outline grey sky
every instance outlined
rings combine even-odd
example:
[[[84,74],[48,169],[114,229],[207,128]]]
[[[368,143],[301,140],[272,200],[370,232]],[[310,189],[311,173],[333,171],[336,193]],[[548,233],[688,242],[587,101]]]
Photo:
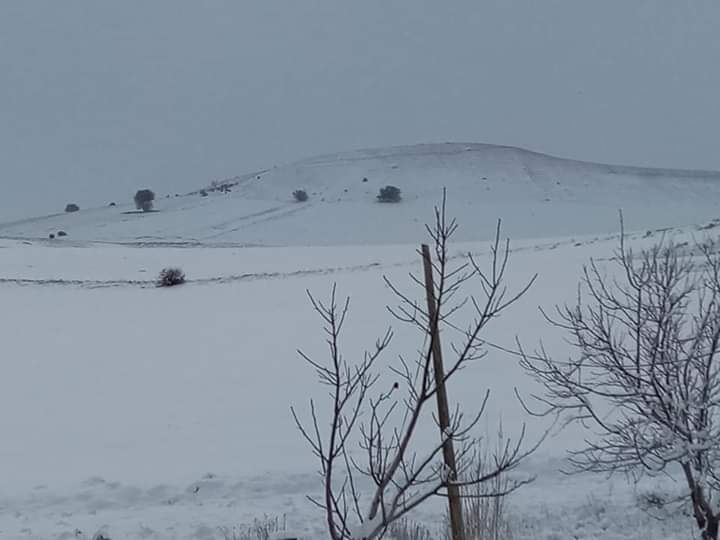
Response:
[[[186,190],[222,178],[316,154],[363,147],[424,142],[465,141],[507,144],[579,159],[653,166],[720,169],[720,68],[720,5],[714,0],[362,0],[113,1],[31,0],[0,3],[0,183],[3,187],[0,219],[60,209],[71,199],[84,205],[131,197],[136,188],[148,186],[162,192]]]

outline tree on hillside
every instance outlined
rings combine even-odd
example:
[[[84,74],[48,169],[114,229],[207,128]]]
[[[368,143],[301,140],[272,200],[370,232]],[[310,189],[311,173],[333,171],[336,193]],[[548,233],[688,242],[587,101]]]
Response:
[[[376,198],[380,202],[393,203],[398,203],[401,199],[401,193],[400,189],[395,186],[389,185],[381,188]]]
[[[457,227],[454,221],[446,221],[444,195],[442,207],[436,210],[435,227],[428,227],[433,246],[423,245],[421,252],[425,269],[424,278],[412,276],[419,288],[420,300],[402,291],[386,279],[386,283],[400,304],[389,310],[397,320],[416,329],[421,342],[417,359],[402,357],[389,365],[389,380],[383,377],[379,367],[379,359],[389,348],[393,335],[389,329],[357,363],[347,360],[342,351],[341,338],[349,307],[349,298],[339,302],[334,285],[328,303],[323,303],[308,292],[312,306],[323,322],[329,353],[327,360],[318,360],[305,353],[299,353],[316,373],[321,384],[329,389],[329,417],[324,417],[315,401],[311,399],[309,421],[302,422],[294,407],[292,413],[298,427],[319,462],[324,491],[321,498],[313,500],[324,512],[329,535],[332,540],[380,538],[389,526],[433,496],[461,497],[461,488],[486,483],[516,468],[537,446],[524,450],[524,425],[515,442],[505,438],[484,470],[473,466],[479,443],[471,438],[471,431],[480,419],[489,396],[489,390],[480,395],[478,411],[468,414],[460,404],[452,411],[447,406],[446,383],[465,367],[486,354],[482,336],[488,325],[515,303],[529,288],[534,278],[516,293],[509,293],[505,281],[510,245],[501,243],[499,224],[488,270],[484,270],[471,255],[461,262],[449,256],[449,241]],[[422,448],[416,433],[420,425],[432,425],[435,401],[439,410],[437,419],[440,436],[437,443]],[[440,340],[441,333],[458,338],[450,346],[449,363],[443,367],[443,352]],[[520,479],[505,485],[501,493],[490,489],[483,492],[488,498],[503,495],[530,481]],[[481,295],[458,299],[464,285],[475,280]],[[372,485],[368,500],[360,496],[360,476]],[[462,530],[453,529],[453,538],[463,538]]]
[[[543,394],[536,396],[539,415],[557,415],[592,430],[585,447],[570,453],[571,472],[627,473],[636,478],[680,471],[687,490],[687,501],[692,507],[695,522],[705,540],[717,539],[720,507],[720,317],[720,256],[717,243],[689,245],[664,241],[635,255],[625,244],[623,233],[615,259],[617,275],[610,277],[592,260],[584,270],[576,304],[557,308],[555,318],[545,315],[550,322],[567,333],[575,352],[569,359],[555,360],[543,350],[533,355],[523,353],[523,365],[542,384]]]
[[[134,197],[134,201],[137,209],[142,211],[147,212],[153,209],[153,205],[155,197],[154,192],[149,189],[143,189],[137,191]]]

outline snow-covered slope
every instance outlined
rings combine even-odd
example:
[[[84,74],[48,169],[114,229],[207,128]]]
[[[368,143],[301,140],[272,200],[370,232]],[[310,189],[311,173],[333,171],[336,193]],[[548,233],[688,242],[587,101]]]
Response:
[[[617,230],[618,209],[622,209],[631,228],[648,228],[687,224],[714,217],[720,213],[720,172],[650,169],[596,164],[566,160],[515,148],[479,144],[447,143],[365,150],[314,158],[231,179],[232,193],[212,192],[205,198],[197,192],[183,195],[158,194],[157,213],[137,214],[132,206],[100,207],[68,215],[63,214],[0,224],[0,237],[39,239],[61,229],[70,235],[65,241],[75,242],[172,243],[292,245],[366,244],[414,242],[423,232],[423,225],[439,200],[443,186],[448,189],[451,211],[463,225],[457,239],[470,241],[487,239],[499,217],[503,219],[506,231],[514,237],[541,237],[605,233]],[[388,183],[401,188],[403,200],[398,204],[378,204],[375,198],[380,188]],[[292,191],[303,188],[309,195],[308,203],[293,202]]]

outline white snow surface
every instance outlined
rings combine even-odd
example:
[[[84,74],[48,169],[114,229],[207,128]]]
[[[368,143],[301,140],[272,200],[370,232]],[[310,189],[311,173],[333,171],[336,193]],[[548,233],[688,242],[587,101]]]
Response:
[[[345,245],[413,243],[440,198],[442,186],[448,189],[453,214],[463,226],[456,238],[468,241],[489,239],[498,218],[505,220],[507,232],[514,237],[547,237],[616,232],[618,225],[618,210],[623,209],[630,227],[659,227],[687,224],[717,216],[720,198],[720,172],[685,171],[605,165],[566,160],[515,148],[481,144],[447,143],[363,150],[314,158],[228,179],[234,186],[231,194],[214,192],[203,198],[198,194],[157,193],[156,212],[145,214],[135,212],[130,192],[125,201],[99,201],[97,206],[69,215],[61,214],[9,222],[0,216],[0,237],[39,239],[61,230],[69,233],[67,240],[78,242],[94,241],[153,244],[164,243],[191,245]],[[402,204],[378,204],[375,198],[380,188],[389,184],[401,188]],[[307,203],[294,203],[292,191],[304,188],[310,197]],[[58,202],[60,212],[66,201]]]
[[[305,497],[320,492],[317,464],[291,421],[290,405],[305,413],[309,396],[317,397],[325,413],[324,391],[296,349],[315,355],[325,354],[324,334],[306,296],[306,289],[325,299],[333,283],[352,300],[343,346],[348,358],[359,357],[391,323],[397,334],[384,362],[417,349],[417,334],[392,320],[385,305],[394,303],[383,277],[414,293],[407,273],[421,270],[416,252],[443,184],[449,188],[450,210],[461,226],[452,254],[471,252],[485,262],[495,219],[500,216],[513,239],[508,284],[519,288],[537,271],[539,280],[512,310],[492,324],[483,338],[511,349],[517,335],[528,348],[543,342],[552,354],[568,354],[562,335],[545,323],[537,308],[573,301],[582,264],[592,257],[606,262],[617,245],[617,208],[624,208],[633,246],[648,245],[664,233],[685,241],[716,233],[718,174],[629,169],[570,162],[513,149],[472,145],[443,145],[356,153],[308,161],[241,179],[231,195],[189,196],[158,200],[159,212],[146,215],[122,214],[123,208],[105,208],[25,221],[0,227],[0,341],[2,345],[0,388],[0,539],[88,539],[99,530],[111,539],[216,539],[265,515],[285,516],[287,526],[307,538],[326,538],[321,514]],[[659,521],[637,507],[638,488],[674,494],[683,487],[669,479],[633,487],[623,478],[561,475],[566,449],[582,444],[584,434],[574,427],[552,435],[516,474],[538,477],[511,497],[517,539],[591,539],[688,538],[693,526],[680,510]],[[513,357],[492,348],[488,357],[466,369],[451,385],[450,398],[473,410],[489,387],[493,393],[478,434],[494,433],[501,419],[506,435],[516,435],[527,420],[529,444],[542,434],[546,424],[529,418],[514,397],[514,388],[527,397],[535,388]],[[171,264],[182,267],[189,279],[181,288],[159,289],[152,284],[158,270]],[[376,189],[387,182],[401,186],[405,200],[396,206],[373,202]],[[436,529],[441,521],[443,501],[437,499],[412,516]],[[305,206],[288,201],[288,193],[300,186],[315,194]],[[419,451],[436,442],[438,434],[428,424],[419,431]],[[63,227],[71,236],[49,241],[46,232]]]

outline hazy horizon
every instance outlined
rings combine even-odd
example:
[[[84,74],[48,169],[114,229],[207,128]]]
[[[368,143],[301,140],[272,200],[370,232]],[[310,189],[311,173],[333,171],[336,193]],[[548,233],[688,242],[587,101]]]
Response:
[[[0,206],[0,221],[61,209],[70,200],[83,205],[128,199],[137,188],[150,187],[159,192],[186,191],[215,180],[315,155],[368,147],[450,141],[477,142],[517,146],[562,157],[609,163],[672,168],[720,169],[717,134],[720,117],[720,72],[714,68],[720,51],[716,30],[720,21],[720,5],[709,0],[687,1],[592,2],[581,0],[454,2],[368,0],[360,4],[323,0],[293,2],[286,0],[190,2],[178,1],[99,3],[43,1],[1,5],[0,10],[0,68],[5,82],[0,86],[0,176],[5,195]]]

